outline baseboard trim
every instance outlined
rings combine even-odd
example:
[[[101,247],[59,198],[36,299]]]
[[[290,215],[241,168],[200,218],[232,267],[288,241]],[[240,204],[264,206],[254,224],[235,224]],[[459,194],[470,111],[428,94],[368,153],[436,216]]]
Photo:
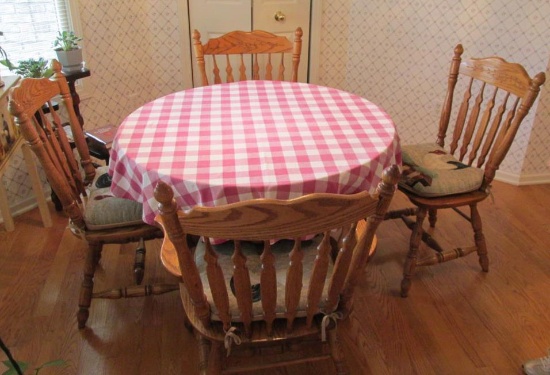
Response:
[[[495,176],[495,180],[507,183],[518,186],[531,185],[543,184],[550,183],[550,173],[534,174],[526,174],[520,175],[508,172],[502,171],[497,171]]]
[[[39,206],[34,195],[25,199],[10,207],[11,216],[14,218],[17,216],[27,212]],[[4,224],[4,218],[0,215],[0,224]],[[45,200],[50,201],[51,200],[49,196]]]
[[[533,185],[550,183],[550,173],[537,174],[523,175],[519,175],[512,173],[498,170],[496,173],[495,180],[511,184],[516,186]],[[31,196],[10,208],[13,217],[15,217],[31,210],[37,207],[37,203],[35,197]],[[0,224],[4,223],[4,217],[3,219],[0,214]],[[48,196],[47,201],[51,200]]]

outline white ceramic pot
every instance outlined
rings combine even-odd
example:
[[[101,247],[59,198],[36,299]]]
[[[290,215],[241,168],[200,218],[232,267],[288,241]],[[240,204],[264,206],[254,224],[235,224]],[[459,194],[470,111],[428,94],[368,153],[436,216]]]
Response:
[[[70,51],[56,50],[58,60],[63,66],[62,70],[66,72],[72,72],[81,70],[83,61],[82,54],[82,49],[78,48]]]

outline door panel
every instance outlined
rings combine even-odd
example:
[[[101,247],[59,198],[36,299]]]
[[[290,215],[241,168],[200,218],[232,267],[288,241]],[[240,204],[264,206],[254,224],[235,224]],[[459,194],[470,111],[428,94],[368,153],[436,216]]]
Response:
[[[221,36],[227,32],[234,30],[250,31],[252,27],[252,0],[188,0],[189,7],[190,27],[190,35],[192,39],[194,29],[199,31],[201,35],[201,42],[204,44],[209,39]],[[193,51],[192,55],[193,79],[194,87],[201,86],[201,81],[200,75],[196,68],[195,55]],[[214,81],[211,74],[213,67],[212,60],[206,57],[206,69],[209,81]],[[224,71],[226,66],[225,62],[221,59],[216,60],[220,71]],[[191,39],[191,48],[193,48],[193,40]]]
[[[286,36],[289,40],[293,41],[295,29],[300,26],[303,30],[302,43],[302,49],[298,75],[299,82],[308,82],[308,61],[309,41],[310,19],[310,0],[254,0],[252,12],[253,25],[254,29],[260,29],[272,32],[278,35]],[[288,72],[292,65],[292,57],[289,55],[285,57],[285,66]],[[278,11],[284,15],[284,20],[277,21],[275,16]]]
[[[212,37],[215,37],[232,30],[237,30],[250,31],[252,22],[251,20],[252,14],[252,0],[188,0],[190,20],[190,29],[192,34],[194,29],[199,30],[204,41]]]
[[[191,37],[195,28],[201,33],[201,42],[205,43],[208,39],[216,37],[233,30],[251,31],[253,29],[260,29],[284,36],[293,42],[295,29],[299,26],[303,29],[302,44],[302,50],[298,76],[299,81],[308,82],[308,61],[310,18],[310,0],[188,0],[189,10],[189,22]],[[194,86],[200,86],[200,76],[195,68],[196,64],[193,51],[192,56],[193,78]],[[286,73],[290,74],[292,64],[292,57],[289,53],[285,58]],[[285,15],[285,19],[280,21],[275,20],[275,14],[278,10]],[[226,66],[224,60],[218,59],[217,61],[220,71],[224,71]],[[207,74],[212,71],[211,59],[206,59]],[[208,78],[211,80],[211,73]]]

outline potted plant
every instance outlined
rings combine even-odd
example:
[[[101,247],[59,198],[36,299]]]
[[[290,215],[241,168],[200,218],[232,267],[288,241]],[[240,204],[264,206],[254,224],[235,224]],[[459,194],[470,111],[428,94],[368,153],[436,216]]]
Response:
[[[60,31],[58,34],[53,44],[57,55],[58,61],[62,64],[64,72],[72,72],[81,70],[83,60],[82,55],[82,50],[78,44],[83,39],[75,35],[73,31]]]
[[[41,57],[36,59],[37,58],[32,58],[24,60],[20,60],[16,66],[4,55],[6,58],[0,60],[1,64],[9,68],[10,71],[13,71],[17,74],[23,77],[40,78],[45,77],[49,77],[53,74],[53,70],[48,67],[48,61]]]

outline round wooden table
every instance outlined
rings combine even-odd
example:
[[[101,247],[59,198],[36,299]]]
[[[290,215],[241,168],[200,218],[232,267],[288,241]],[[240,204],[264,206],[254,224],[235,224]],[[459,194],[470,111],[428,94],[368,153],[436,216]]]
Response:
[[[174,187],[176,201],[183,209],[197,205],[216,205],[263,197],[281,199],[288,199],[315,192],[350,194],[365,190],[374,191],[385,168],[392,164],[401,164],[401,154],[397,132],[390,117],[377,105],[361,97],[339,90],[310,84],[275,81],[243,81],[234,83],[214,85],[186,90],[161,97],[137,109],[122,122],[113,143],[109,168],[112,179],[111,191],[116,196],[143,202],[143,220],[153,225],[157,210],[157,203],[152,194],[159,179]]]

